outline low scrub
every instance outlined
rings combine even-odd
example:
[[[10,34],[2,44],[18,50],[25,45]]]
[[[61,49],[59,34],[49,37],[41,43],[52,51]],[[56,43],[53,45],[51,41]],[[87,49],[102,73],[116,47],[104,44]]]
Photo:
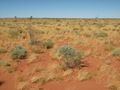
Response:
[[[9,53],[10,58],[14,59],[12,60],[22,59],[26,58],[27,54],[27,50],[20,45],[16,45],[12,48],[11,49]]]
[[[19,38],[22,32],[22,30],[18,29],[16,30],[9,30],[8,35],[8,37],[12,38],[17,39]]]
[[[43,52],[42,50],[38,49],[32,49],[33,53],[39,54]]]
[[[61,65],[63,70],[67,69],[68,68],[73,68],[75,66],[80,64],[81,62],[82,57],[82,53],[80,52],[70,45],[65,45],[60,47],[55,51],[57,59],[60,59],[60,65]]]
[[[46,49],[49,49],[53,47],[54,45],[54,44],[51,39],[47,39],[46,41],[41,43],[41,46]]]
[[[7,66],[8,64],[6,61],[0,60],[0,66]]]
[[[85,72],[81,71],[83,72],[79,72],[77,78],[78,81],[82,81],[87,80],[92,78],[92,76],[89,72],[83,71]]]
[[[3,48],[0,48],[0,54],[5,53],[7,51]]]
[[[120,48],[118,48],[116,49],[112,52],[113,57],[114,56],[120,56]]]
[[[108,34],[104,32],[95,32],[93,33],[97,38],[101,37],[104,38],[108,36]]]

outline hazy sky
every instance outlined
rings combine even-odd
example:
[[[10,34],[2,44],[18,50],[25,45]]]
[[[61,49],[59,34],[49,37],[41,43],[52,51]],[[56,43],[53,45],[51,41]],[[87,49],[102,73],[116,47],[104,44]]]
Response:
[[[14,16],[21,17],[31,17],[29,16],[38,17],[62,17],[66,17],[73,18],[71,17],[82,18],[93,18],[98,16],[102,18],[104,17],[111,18],[109,17],[116,18],[120,18],[120,0],[0,0],[0,17],[16,17]]]

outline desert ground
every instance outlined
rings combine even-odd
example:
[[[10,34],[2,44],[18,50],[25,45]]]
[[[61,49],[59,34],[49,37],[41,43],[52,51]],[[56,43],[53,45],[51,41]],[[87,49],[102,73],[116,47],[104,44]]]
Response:
[[[91,18],[93,19],[85,18],[1,18],[0,21],[0,90],[120,90],[120,19],[112,18]]]

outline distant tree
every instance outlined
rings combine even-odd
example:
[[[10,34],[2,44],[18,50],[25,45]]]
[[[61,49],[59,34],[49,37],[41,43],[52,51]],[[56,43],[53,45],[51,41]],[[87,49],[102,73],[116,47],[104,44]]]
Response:
[[[30,16],[30,22],[32,20],[33,16]]]
[[[15,16],[15,22],[17,22],[17,16]]]

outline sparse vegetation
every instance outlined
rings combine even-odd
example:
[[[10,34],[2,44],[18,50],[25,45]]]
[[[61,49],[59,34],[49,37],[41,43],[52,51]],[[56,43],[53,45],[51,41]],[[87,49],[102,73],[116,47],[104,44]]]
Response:
[[[39,54],[43,52],[42,50],[38,49],[33,49],[32,51],[37,54]]]
[[[114,56],[120,56],[120,48],[118,48],[116,49],[112,52],[113,57]]]
[[[11,49],[9,53],[10,57],[14,60],[22,59],[26,58],[27,54],[27,50],[20,45],[16,45],[12,48]]]
[[[113,83],[109,83],[106,87],[110,89],[111,90],[118,90],[118,86],[117,85]]]
[[[2,60],[0,60],[0,66],[5,66],[9,64],[5,61],[3,60]]]
[[[120,90],[120,80],[119,69],[120,51],[119,46],[120,48],[120,32],[119,28],[120,28],[119,24],[120,19],[99,19],[101,18],[93,19],[80,19],[74,18],[68,19],[64,18],[58,19],[50,18],[32,18],[30,22],[30,17],[26,19],[27,18],[22,18],[16,17],[17,21],[15,21],[15,18],[11,19],[12,18],[0,18],[0,71],[1,75],[0,80],[5,81],[5,83],[1,84],[0,90],[5,85],[9,87],[15,86],[15,90],[16,88],[20,90],[38,90],[42,88],[46,90],[50,87],[54,84],[55,88],[56,87],[62,86],[65,82],[65,86],[60,88],[64,90],[73,89],[81,89],[81,86],[77,87],[76,88],[76,84],[85,87],[87,84],[94,85],[90,88],[95,87],[95,88],[99,85],[100,90],[104,89],[116,90]],[[74,82],[75,88],[71,87]],[[96,81],[101,83],[96,85]],[[14,62],[18,60],[20,62]],[[50,90],[54,89],[49,88]],[[14,90],[10,88],[8,89]]]
[[[12,66],[7,66],[9,67],[4,67],[4,71],[10,73],[11,73],[17,70],[17,68]]]
[[[13,39],[18,39],[20,36],[21,32],[18,28],[18,30],[9,30],[8,34],[8,38],[9,37]]]
[[[42,43],[42,47],[46,49],[48,49],[52,48],[54,44],[51,39],[47,39],[46,41]]]
[[[78,81],[82,81],[87,80],[91,78],[92,78],[92,76],[89,72],[83,71],[81,72],[79,72],[77,78]]]
[[[56,51],[57,56],[62,59],[61,63],[60,64],[64,70],[66,68],[71,68],[75,66],[80,64],[81,63],[82,55],[82,54],[73,47],[70,45],[66,45],[59,47]]]
[[[3,48],[0,48],[0,54],[5,53],[7,51]]]
[[[108,36],[107,33],[103,32],[95,32],[94,34],[97,38],[101,37],[104,38]]]
[[[105,51],[111,51],[115,49],[116,48],[112,45],[108,44],[105,48]]]

